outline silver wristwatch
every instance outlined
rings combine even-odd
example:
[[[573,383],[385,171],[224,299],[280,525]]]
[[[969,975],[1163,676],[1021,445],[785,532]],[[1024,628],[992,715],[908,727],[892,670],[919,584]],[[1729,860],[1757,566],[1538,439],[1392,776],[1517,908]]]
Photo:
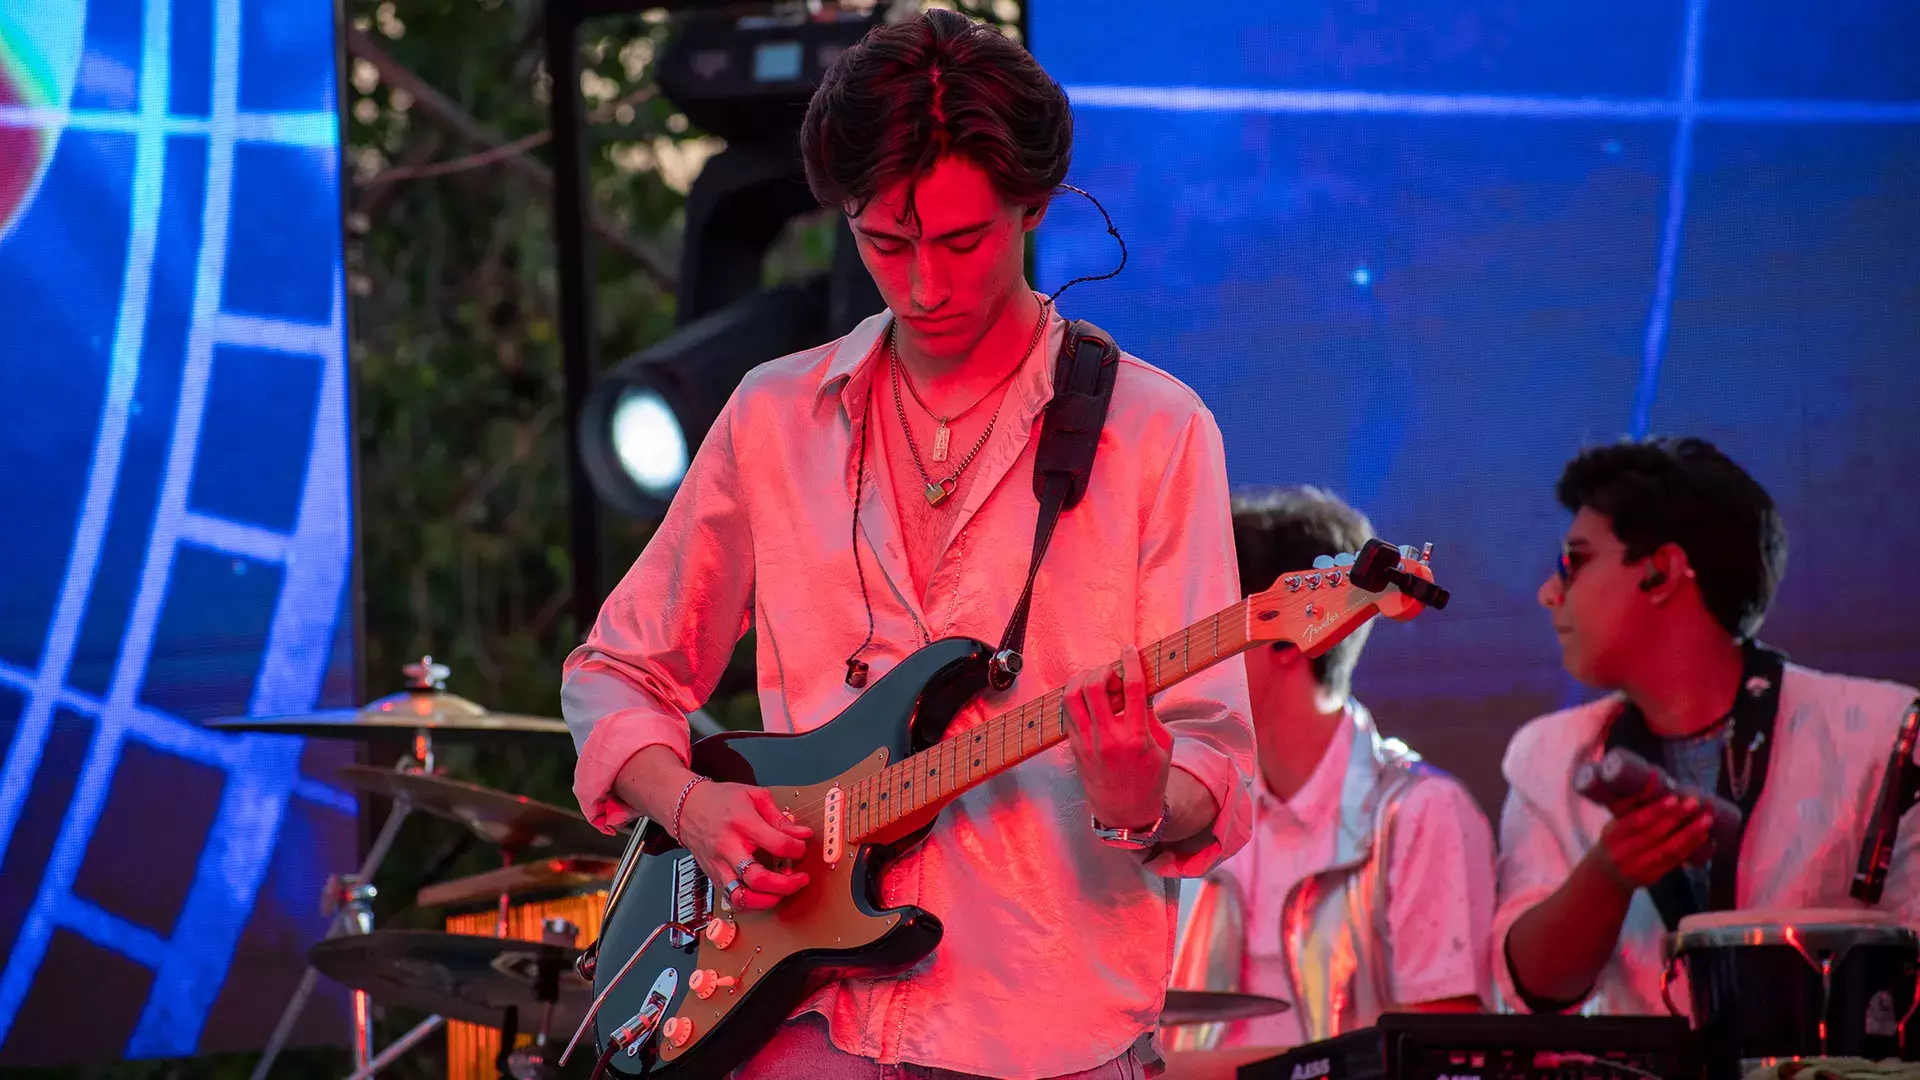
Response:
[[[1096,818],[1090,819],[1093,832],[1100,841],[1109,846],[1130,851],[1145,851],[1158,844],[1170,811],[1170,805],[1163,799],[1161,816],[1145,829],[1112,828],[1104,825]]]

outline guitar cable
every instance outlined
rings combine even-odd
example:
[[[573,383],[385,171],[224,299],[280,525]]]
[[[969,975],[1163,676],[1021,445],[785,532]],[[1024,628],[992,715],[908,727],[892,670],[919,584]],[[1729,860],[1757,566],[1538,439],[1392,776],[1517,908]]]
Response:
[[[668,930],[676,930],[696,937],[705,930],[706,922],[696,925],[667,921],[656,927],[597,996],[559,1059],[558,1065],[564,1066],[583,1035],[591,1028],[598,1013],[612,992],[626,976],[641,956],[649,949],[660,934]],[[609,1039],[609,1048],[619,1048],[618,1037]],[[603,1060],[610,1062],[611,1053],[603,1053]]]

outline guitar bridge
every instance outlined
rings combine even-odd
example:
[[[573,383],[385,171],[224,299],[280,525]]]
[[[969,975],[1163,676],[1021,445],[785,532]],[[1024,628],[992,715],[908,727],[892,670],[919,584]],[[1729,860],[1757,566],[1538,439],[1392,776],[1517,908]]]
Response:
[[[836,866],[844,851],[844,824],[846,801],[846,792],[836,783],[827,793],[824,800],[824,829],[822,839],[822,859],[830,867]]]
[[[674,873],[675,884],[673,906],[669,921],[696,927],[706,922],[713,908],[713,889],[710,881],[691,854],[686,854],[675,862]],[[676,947],[685,947],[695,943],[695,936],[679,930],[669,930],[669,942]]]

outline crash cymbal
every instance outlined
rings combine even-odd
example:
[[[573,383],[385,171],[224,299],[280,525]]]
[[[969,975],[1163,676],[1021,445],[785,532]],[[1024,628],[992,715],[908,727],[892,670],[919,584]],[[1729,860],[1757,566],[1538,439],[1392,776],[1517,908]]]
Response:
[[[368,738],[428,731],[441,736],[476,736],[522,734],[566,735],[568,730],[562,719],[495,712],[443,689],[449,669],[427,657],[403,669],[409,688],[358,708],[264,717],[229,717],[206,721],[205,727],[228,731],[288,734],[311,737]]]
[[[537,899],[544,895],[574,893],[588,886],[609,884],[619,864],[618,858],[598,855],[562,855],[524,862],[499,869],[430,885],[420,890],[416,901],[423,906],[454,906],[495,903],[502,894],[518,899]]]
[[[603,834],[577,812],[497,790],[428,773],[405,772],[360,765],[339,766],[334,774],[351,786],[397,799],[405,799],[413,808],[464,824],[482,839],[509,854],[563,851],[618,853],[624,846],[623,838]]]
[[[591,987],[572,970],[578,949],[522,940],[422,931],[379,930],[365,935],[347,935],[323,940],[308,953],[313,968],[346,986],[367,992],[378,1004],[395,1005],[488,1027],[501,1027],[506,1007],[518,1007],[517,1027],[523,1032],[539,1030],[548,997],[557,1002],[550,1030],[564,1039],[578,1026],[591,1002]]]
[[[1283,1012],[1291,1007],[1288,1002],[1274,998],[1248,994],[1192,990],[1168,990],[1161,1018],[1162,1026],[1235,1020]]]

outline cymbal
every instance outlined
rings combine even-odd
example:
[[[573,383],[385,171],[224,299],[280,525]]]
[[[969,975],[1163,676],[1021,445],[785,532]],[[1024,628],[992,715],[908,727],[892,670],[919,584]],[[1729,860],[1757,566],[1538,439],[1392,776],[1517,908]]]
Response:
[[[425,657],[403,668],[408,688],[358,708],[264,717],[226,717],[204,722],[206,727],[225,731],[288,734],[311,737],[360,738],[408,734],[423,730],[443,735],[568,734],[564,721],[547,717],[495,712],[443,689],[449,668]]]
[[[540,982],[551,979],[547,995],[557,1000],[550,1031],[566,1037],[581,1023],[591,1002],[591,987],[572,970],[578,949],[514,939],[420,931],[379,930],[365,935],[347,935],[323,940],[308,953],[313,968],[348,987],[365,991],[379,1004],[395,1005],[488,1027],[501,1027],[505,1008],[518,1007],[517,1025],[522,1032],[538,1030],[544,1013]]]
[[[502,895],[532,898],[532,894],[573,892],[589,886],[609,884],[619,864],[618,858],[598,855],[561,855],[525,862],[498,869],[430,885],[420,890],[416,901],[423,906],[454,906],[479,903],[492,904]]]
[[[483,840],[511,854],[526,851],[573,851],[617,853],[625,847],[623,838],[602,833],[577,812],[501,791],[432,774],[404,772],[363,765],[343,765],[334,770],[344,782],[356,788],[408,801],[413,808],[464,824]]]
[[[386,696],[358,709],[327,710],[313,713],[259,717],[226,717],[204,722],[206,727],[229,731],[300,735],[310,737],[359,738],[410,734],[423,729],[438,735],[566,735],[568,730],[563,720],[511,713],[496,713],[459,696],[441,691],[410,690]]]
[[[1275,998],[1228,992],[1174,989],[1167,992],[1160,1022],[1162,1026],[1226,1021],[1284,1012],[1291,1008],[1288,1002]]]

